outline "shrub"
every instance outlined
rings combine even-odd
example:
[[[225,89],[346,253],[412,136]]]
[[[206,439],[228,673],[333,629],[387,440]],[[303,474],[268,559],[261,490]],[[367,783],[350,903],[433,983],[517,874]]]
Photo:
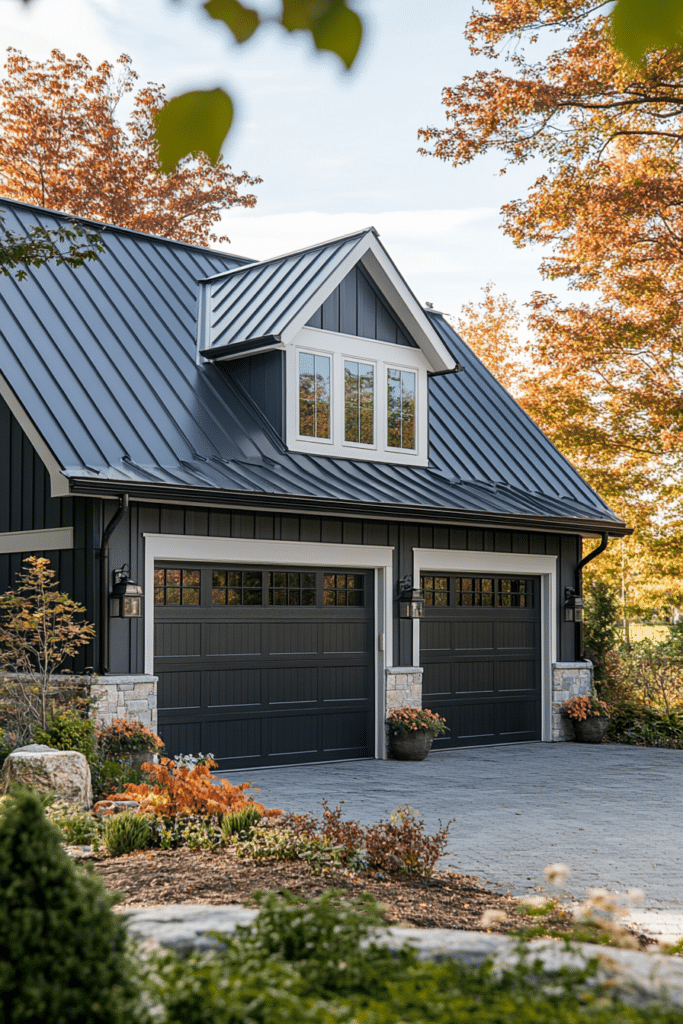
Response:
[[[115,718],[110,725],[101,727],[98,732],[98,739],[101,752],[108,758],[115,758],[122,754],[140,751],[148,751],[156,753],[162,750],[164,746],[162,740],[142,723],[136,720],[121,718]]]
[[[621,743],[683,749],[683,712],[674,710],[669,712],[634,701],[622,701],[612,705],[609,738]]]
[[[144,816],[129,812],[124,812],[107,818],[104,830],[103,841],[108,853],[112,857],[117,857],[124,854],[148,848],[152,843],[153,835],[152,828],[148,819]]]
[[[98,817],[90,813],[79,811],[66,801],[56,800],[46,808],[46,815],[49,820],[58,827],[66,843],[73,845],[92,845],[95,851],[99,850],[104,829],[104,822]]]
[[[251,804],[241,809],[223,815],[221,825],[222,836],[226,842],[235,837],[249,838],[255,825],[260,821],[262,816],[257,808]]]
[[[221,846],[223,842],[220,816],[216,815],[178,816],[172,817],[155,815],[150,820],[154,844],[163,849],[174,849],[185,845],[190,849],[202,849],[215,850]]]
[[[235,786],[210,774],[210,767],[217,767],[216,761],[208,761],[203,764],[197,764],[191,769],[183,765],[177,767],[174,761],[162,757],[159,764],[147,763],[145,769],[152,780],[151,784],[126,785],[123,793],[115,795],[121,799],[134,799],[141,803],[141,811],[170,817],[203,814],[220,814],[250,806],[256,807],[260,814],[277,815],[282,812],[275,810],[266,811],[263,806],[244,794],[251,787],[248,782]]]
[[[84,718],[75,710],[67,708],[52,714],[48,718],[45,730],[37,725],[34,730],[34,738],[36,743],[43,743],[59,750],[71,750],[78,751],[85,755],[89,763],[94,762],[96,755],[96,739],[94,722],[89,718]]]
[[[298,834],[325,841],[334,849],[339,851],[339,859],[353,868],[374,869],[389,873],[405,873],[430,876],[438,860],[445,852],[451,820],[444,826],[440,820],[437,834],[430,836],[425,834],[423,822],[409,806],[399,807],[389,820],[382,820],[374,825],[363,827],[359,823],[343,821],[340,804],[332,811],[323,800],[324,814],[322,824],[310,815],[293,815],[283,820],[283,825]]]
[[[139,785],[145,781],[147,777],[145,772],[132,766],[123,758],[107,758],[99,753],[90,765],[93,796],[95,802],[107,798],[112,794],[119,792],[129,784]]]
[[[62,848],[59,830],[47,820],[39,797],[16,787],[0,808],[0,1002],[7,1022],[53,1024],[125,1024],[143,1019],[134,1005],[136,994],[132,969],[127,956],[124,920],[110,910],[115,898],[107,894],[100,879],[77,868]]]
[[[598,686],[608,677],[609,669],[608,654],[618,647],[622,637],[621,612],[615,591],[603,580],[594,577],[584,589],[585,610],[584,623],[584,645],[587,657],[592,660],[594,667],[594,678]]]
[[[254,828],[250,836],[239,843],[237,847],[237,856],[255,859],[299,860],[310,862],[314,874],[319,874],[323,867],[339,864],[344,851],[342,846],[335,846],[328,840],[316,835],[310,836],[284,828],[266,828]]]

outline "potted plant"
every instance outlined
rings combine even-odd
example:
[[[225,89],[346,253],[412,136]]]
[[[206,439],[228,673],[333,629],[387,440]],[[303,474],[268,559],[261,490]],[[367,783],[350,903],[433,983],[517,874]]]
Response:
[[[422,760],[426,758],[431,748],[434,737],[446,731],[445,719],[427,709],[404,706],[393,710],[387,719],[389,730],[390,751],[394,758],[402,760]]]
[[[608,706],[593,693],[573,697],[562,704],[561,711],[570,718],[574,730],[575,738],[578,742],[589,743],[601,743],[608,727],[610,718]]]
[[[111,724],[100,731],[98,739],[100,748],[106,757],[125,757],[134,768],[140,768],[143,763],[149,761],[165,747],[162,740],[154,733],[139,721],[123,718],[114,718]]]

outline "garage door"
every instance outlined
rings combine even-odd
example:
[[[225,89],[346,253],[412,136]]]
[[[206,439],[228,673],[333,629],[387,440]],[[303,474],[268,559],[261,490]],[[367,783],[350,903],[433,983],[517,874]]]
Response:
[[[311,762],[374,756],[374,715],[373,572],[319,568],[211,565],[174,565],[169,562],[155,565],[155,672],[158,676],[159,731],[169,754],[213,752],[221,769]]]
[[[541,739],[540,603],[539,584],[537,577],[422,575],[425,600],[424,616],[420,624],[421,650],[420,663],[423,667],[423,705],[446,717],[450,732],[435,741],[435,748]]]

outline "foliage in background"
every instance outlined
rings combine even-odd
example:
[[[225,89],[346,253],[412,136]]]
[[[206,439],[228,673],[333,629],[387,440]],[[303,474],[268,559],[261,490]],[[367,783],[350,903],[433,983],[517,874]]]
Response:
[[[165,100],[163,87],[151,83],[136,89],[137,77],[129,57],[122,55],[114,65],[106,61],[94,68],[82,54],[72,59],[55,49],[47,61],[33,61],[10,47],[0,90],[0,182],[5,196],[68,213],[200,245],[223,240],[211,233],[226,207],[255,205],[256,197],[239,189],[260,182],[244,172],[238,176],[220,159],[214,166],[203,153],[183,160],[171,174],[160,174],[154,121]],[[117,118],[117,109],[130,95],[133,110],[124,126]]]
[[[196,765],[192,769],[182,766],[176,766],[173,760],[162,756],[158,765],[148,761],[143,767],[151,779],[151,784],[143,783],[139,785],[128,784],[123,793],[117,795],[122,799],[133,799],[140,802],[142,811],[170,817],[201,814],[221,814],[252,805],[262,814],[277,815],[282,812],[275,810],[265,810],[262,804],[253,801],[249,782],[233,786],[228,781],[211,775],[210,768],[218,766],[215,760]]]
[[[283,826],[297,835],[329,844],[327,850],[334,850],[339,860],[355,870],[378,870],[387,874],[406,873],[429,877],[446,849],[451,820],[444,826],[439,819],[439,828],[433,836],[425,834],[424,821],[417,816],[417,812],[406,806],[398,808],[388,820],[381,820],[374,825],[364,826],[354,821],[343,821],[341,803],[332,811],[323,800],[324,813],[322,822],[308,814],[290,815],[283,819]]]
[[[647,705],[637,701],[621,701],[612,707],[610,727],[608,733],[609,738],[616,742],[620,743],[679,749],[683,749],[683,709],[674,710],[667,712],[659,708]]]
[[[594,680],[598,685],[605,677],[607,655],[617,648],[622,638],[621,612],[617,598],[612,588],[602,579],[594,577],[589,579],[583,589],[583,596],[585,604],[584,623],[584,645],[586,656],[592,661],[594,668]]]
[[[110,910],[115,898],[105,892],[102,879],[79,870],[61,847],[58,829],[46,820],[41,800],[36,795],[17,788],[0,806],[0,1001],[6,1020],[16,1024],[39,1021],[50,1024],[124,1024],[145,1019],[134,1006],[137,993],[126,951],[126,932],[123,918]]]
[[[64,751],[71,750],[78,751],[83,754],[91,765],[95,761],[97,754],[97,741],[94,722],[90,717],[84,718],[78,710],[67,708],[53,713],[48,717],[45,730],[39,726],[34,727],[34,742],[47,745],[55,749]]]
[[[79,619],[86,610],[66,594],[59,591],[48,559],[32,556],[24,560],[27,567],[19,574],[16,588],[0,595],[0,670],[19,674],[23,679],[12,680],[14,699],[18,702],[17,713],[22,723],[38,724],[45,730],[51,700],[58,695],[60,684],[53,681],[53,675],[95,636],[95,629],[89,622]]]
[[[108,725],[98,728],[98,742],[101,751],[109,757],[117,757],[122,754],[134,752],[148,751],[153,754],[163,749],[164,745],[162,740],[146,726],[137,720],[117,717]]]
[[[471,14],[465,33],[481,68],[443,91],[446,124],[420,130],[425,152],[459,166],[489,152],[499,153],[505,166],[539,159],[545,165],[526,195],[503,206],[503,229],[518,246],[542,245],[541,274],[550,282],[561,279],[578,297],[561,303],[551,292],[530,297],[529,338],[501,365],[520,403],[614,510],[637,529],[637,536],[625,543],[628,565],[618,565],[619,545],[613,544],[601,561],[612,564],[616,576],[626,568],[627,602],[642,609],[683,605],[683,408],[680,401],[683,369],[683,51],[678,46],[649,52],[638,66],[630,62],[612,44],[608,7],[585,0],[546,0],[512,5],[506,0],[493,0]],[[495,374],[496,322],[508,300],[487,295],[475,317],[465,313],[461,331]]]

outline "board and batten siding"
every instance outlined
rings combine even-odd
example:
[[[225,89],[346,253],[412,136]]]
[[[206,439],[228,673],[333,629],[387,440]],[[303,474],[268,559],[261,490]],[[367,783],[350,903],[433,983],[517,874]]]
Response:
[[[216,537],[337,544],[363,544],[394,548],[394,582],[412,571],[414,547],[454,550],[553,555],[558,557],[558,602],[557,623],[559,642],[558,661],[574,661],[574,626],[563,622],[560,610],[565,586],[573,585],[574,571],[579,557],[580,537],[562,535],[405,524],[395,522],[298,515],[282,515],[190,507],[172,507],[131,502],[130,510],[113,535],[110,544],[110,565],[114,567],[128,562],[134,578],[141,583],[144,571],[144,534],[166,534],[178,536]],[[141,620],[112,620],[110,672],[139,674],[144,671],[144,628]],[[394,649],[389,656],[395,665],[412,664],[412,621],[398,619],[398,606],[394,601]],[[106,502],[106,521],[114,514],[116,503]],[[173,560],[173,544],[170,540],[167,559]]]
[[[384,341],[408,347],[417,347],[392,312],[368,276],[360,266],[356,266],[329,296],[320,308],[309,320],[307,326],[349,335]]]
[[[22,428],[4,400],[0,398],[0,493],[0,534],[72,528],[73,534],[73,548],[35,549],[26,537],[27,550],[0,553],[0,593],[13,588],[25,558],[34,554],[48,559],[61,589],[86,607],[91,622],[96,614],[96,589],[94,582],[97,569],[94,558],[93,509],[100,502],[85,498],[51,497],[49,473]],[[81,671],[95,663],[95,645],[88,645],[70,667],[73,671]]]

